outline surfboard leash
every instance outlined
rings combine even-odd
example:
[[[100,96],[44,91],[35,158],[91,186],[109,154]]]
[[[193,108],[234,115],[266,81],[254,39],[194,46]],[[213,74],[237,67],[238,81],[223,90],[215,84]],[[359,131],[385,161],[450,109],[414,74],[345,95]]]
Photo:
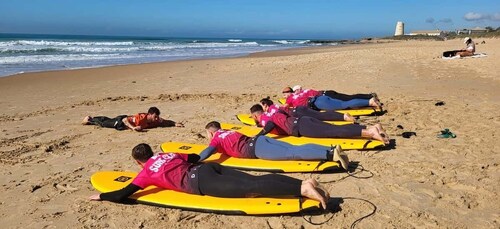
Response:
[[[344,180],[345,179],[349,177],[352,177],[358,179],[368,179],[374,176],[374,173],[370,171],[365,169],[362,165],[358,164],[356,168],[354,168],[354,172],[351,172],[347,171],[347,174],[349,175],[340,178],[336,180],[328,181],[319,181],[317,182],[325,184],[328,183],[333,183]],[[361,177],[362,176],[357,176],[355,175],[363,172],[367,172],[371,174],[370,175]],[[319,163],[313,171],[319,171],[317,170],[320,165],[324,163],[323,161]],[[311,178],[313,178],[313,174],[311,172],[310,177]],[[349,166],[349,168],[352,168],[352,166]]]
[[[358,200],[363,201],[371,205],[373,208],[372,212],[371,212],[368,214],[355,220],[351,225],[350,228],[353,229],[357,226],[356,225],[364,219],[365,219],[375,214],[377,210],[377,206],[373,203],[370,201],[362,198],[352,197],[345,197],[342,199],[346,200],[344,199]]]
[[[373,210],[368,214],[361,217],[357,219],[352,223],[351,224],[350,228],[353,229],[355,228],[357,224],[363,220],[375,214],[377,210],[377,206],[370,201],[362,198],[352,197],[344,197],[343,200],[349,199],[354,200],[358,200],[363,201],[369,204],[373,207]],[[303,219],[310,224],[318,226],[318,225],[322,225],[330,221],[335,215],[333,211],[331,212],[331,216],[327,219],[321,222],[314,222],[312,221],[312,217],[310,214],[308,219],[306,216],[302,211],[302,198],[300,198],[299,201],[300,210]]]

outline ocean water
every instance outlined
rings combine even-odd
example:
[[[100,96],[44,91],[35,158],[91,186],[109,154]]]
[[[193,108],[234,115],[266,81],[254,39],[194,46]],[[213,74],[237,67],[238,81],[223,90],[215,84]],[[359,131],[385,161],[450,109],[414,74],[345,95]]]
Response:
[[[0,76],[4,76],[27,72],[32,72],[52,70],[86,68],[93,67],[178,60],[240,56],[258,52],[319,45],[308,40],[238,39],[239,38],[227,39],[175,38],[120,37],[86,36],[60,35],[33,35],[11,34],[0,34]]]

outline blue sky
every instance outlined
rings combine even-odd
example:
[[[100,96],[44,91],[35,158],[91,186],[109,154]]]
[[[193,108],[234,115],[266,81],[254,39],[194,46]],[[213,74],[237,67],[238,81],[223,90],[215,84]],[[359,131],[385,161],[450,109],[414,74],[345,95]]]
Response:
[[[393,35],[396,22],[400,20],[405,23],[405,31],[440,28],[446,30],[479,26],[487,26],[500,27],[500,1],[486,0],[410,0],[406,1],[372,0],[327,1],[323,0],[240,0],[174,0],[79,0],[5,0],[0,3],[0,33],[66,34],[77,35],[109,35],[170,37],[243,38],[293,38],[350,39],[354,38]]]

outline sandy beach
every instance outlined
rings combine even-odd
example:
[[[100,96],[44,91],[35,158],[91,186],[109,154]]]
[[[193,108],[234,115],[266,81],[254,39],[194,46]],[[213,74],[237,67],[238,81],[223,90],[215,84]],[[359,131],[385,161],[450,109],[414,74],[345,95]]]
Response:
[[[476,52],[488,53],[488,57],[471,59],[443,60],[440,56],[443,51],[462,48],[462,40],[435,41],[403,41],[301,49],[259,53],[237,58],[197,60],[118,66],[89,69],[28,73],[0,78],[0,158],[1,168],[0,224],[4,228],[245,228],[347,228],[357,219],[371,212],[373,207],[363,201],[344,199],[338,212],[314,216],[313,221],[323,221],[332,216],[331,220],[319,226],[310,225],[300,216],[237,216],[203,213],[143,205],[132,205],[89,201],[88,197],[96,192],[89,181],[91,174],[101,170],[140,171],[129,154],[137,143],[149,143],[157,151],[161,142],[176,141],[208,145],[204,129],[206,123],[213,120],[238,124],[234,114],[245,112],[263,97],[270,96],[277,101],[283,87],[299,84],[306,88],[331,89],[346,93],[362,93],[377,92],[388,112],[382,116],[360,117],[361,124],[381,123],[395,142],[394,148],[371,151],[347,151],[349,157],[374,175],[368,179],[344,178],[345,173],[307,174],[287,174],[300,179],[314,177],[323,182],[333,198],[356,197],[368,200],[377,206],[376,214],[360,222],[357,228],[500,228],[500,208],[500,145],[498,141],[500,124],[500,39],[477,39],[486,43],[476,45]],[[158,106],[164,118],[184,122],[185,127],[158,128],[144,132],[120,131],[79,124],[85,115],[103,115],[113,117],[117,115],[144,112],[151,106]],[[435,136],[444,128],[448,128],[458,136],[454,139],[440,139]],[[418,135],[406,139],[399,135],[405,131],[414,131]],[[445,106],[434,106],[438,101],[445,101]],[[358,176],[371,176],[368,171]]]

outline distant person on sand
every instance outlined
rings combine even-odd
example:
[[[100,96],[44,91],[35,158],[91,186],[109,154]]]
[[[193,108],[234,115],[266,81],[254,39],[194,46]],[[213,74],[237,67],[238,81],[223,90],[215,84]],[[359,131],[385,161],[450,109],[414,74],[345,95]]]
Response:
[[[466,37],[465,39],[464,37],[464,43],[466,44],[466,48],[458,51],[456,55],[461,57],[472,56],[474,55],[475,51],[475,44],[471,38],[470,37]]]
[[[82,122],[83,125],[95,125],[107,128],[113,128],[119,130],[123,130],[128,129],[136,131],[142,131],[145,129],[160,127],[185,127],[182,123],[172,121],[160,118],[160,110],[155,107],[150,107],[147,113],[140,113],[131,116],[127,115],[120,115],[114,118],[110,118],[103,116],[95,116],[97,117],[87,116],[85,117]]]
[[[296,85],[293,89],[289,87],[285,87],[282,91],[286,98],[285,106],[291,107],[304,106],[308,106],[313,109],[318,110],[330,110],[353,109],[363,107],[370,107],[381,108],[381,104],[378,99],[375,95],[360,96],[364,98],[359,98],[355,95],[348,96],[350,95],[341,94],[343,98],[347,100],[338,99],[330,97],[335,94],[339,95],[339,93],[331,93],[334,91],[318,91],[310,89],[303,90],[300,86]],[[325,92],[330,92],[329,95],[325,95]]]
[[[256,176],[220,165],[216,163],[198,163],[200,156],[196,154],[162,153],[154,154],[150,146],[143,143],[134,147],[132,151],[132,157],[142,169],[140,173],[124,188],[119,190],[90,196],[90,200],[105,200],[115,202],[123,202],[134,193],[149,186],[154,185],[161,188],[197,195],[203,195],[227,198],[269,197],[302,196],[321,202],[322,207],[326,209],[326,205],[329,198],[329,193],[321,187],[317,181],[313,179],[302,180],[278,174],[269,174]]]

